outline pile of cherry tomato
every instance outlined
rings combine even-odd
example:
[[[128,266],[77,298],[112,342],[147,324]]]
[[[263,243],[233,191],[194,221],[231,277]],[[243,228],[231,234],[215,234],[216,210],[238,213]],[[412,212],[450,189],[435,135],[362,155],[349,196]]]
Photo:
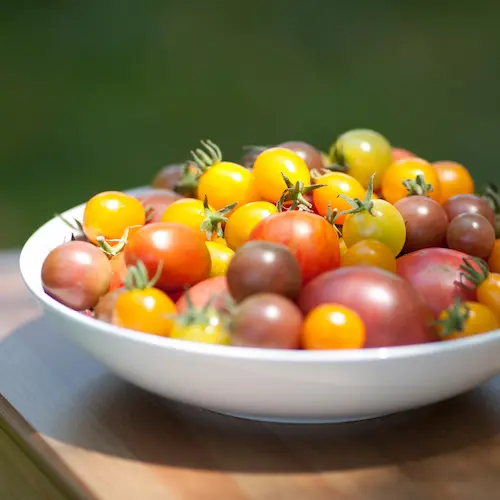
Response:
[[[150,189],[137,196],[115,191],[101,192],[87,201],[82,221],[64,221],[72,227],[71,238],[51,251],[44,262],[41,277],[45,292],[66,306],[103,321],[132,330],[189,341],[261,348],[302,349],[351,349],[418,344],[485,333],[500,328],[500,192],[491,184],[479,194],[468,170],[455,161],[430,162],[406,150],[392,147],[386,138],[373,130],[355,129],[338,136],[327,154],[304,142],[288,142],[273,146],[247,148],[239,163],[224,160],[220,148],[211,141],[202,141],[185,164],[169,165],[156,174]]]

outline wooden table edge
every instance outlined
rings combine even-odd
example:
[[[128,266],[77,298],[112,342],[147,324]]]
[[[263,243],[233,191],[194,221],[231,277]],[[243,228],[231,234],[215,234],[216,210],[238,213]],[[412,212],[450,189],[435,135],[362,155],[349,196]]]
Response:
[[[14,443],[18,446],[20,450],[28,456],[33,463],[62,494],[69,498],[79,500],[99,500],[58,457],[42,439],[37,438],[37,432],[6,399],[0,392],[0,430],[3,430]]]

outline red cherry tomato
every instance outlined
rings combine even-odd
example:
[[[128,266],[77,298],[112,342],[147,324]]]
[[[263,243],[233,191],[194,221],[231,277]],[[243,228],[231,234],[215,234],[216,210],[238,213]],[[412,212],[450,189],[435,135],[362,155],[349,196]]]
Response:
[[[250,235],[250,240],[264,240],[283,244],[289,247],[292,253],[296,258],[302,271],[302,282],[305,284],[315,277],[329,270],[337,268],[340,262],[340,255],[339,240],[336,230],[321,216],[311,213],[300,211],[289,211],[269,216],[259,222]]]
[[[217,276],[202,281],[189,289],[188,293],[190,301],[196,309],[202,309],[212,299],[211,305],[218,310],[226,310],[227,306],[227,300],[230,298],[228,288],[227,281],[225,276]],[[188,303],[185,292],[177,299],[176,306],[179,314],[184,314],[188,308]]]
[[[195,284],[209,277],[211,266],[210,254],[204,242],[198,233],[190,227],[173,222],[147,224],[133,235],[125,249],[125,260],[128,266],[137,264],[138,259],[142,261],[146,267],[150,276],[154,276],[159,266],[162,265],[162,273],[155,287],[167,292],[176,291]]]

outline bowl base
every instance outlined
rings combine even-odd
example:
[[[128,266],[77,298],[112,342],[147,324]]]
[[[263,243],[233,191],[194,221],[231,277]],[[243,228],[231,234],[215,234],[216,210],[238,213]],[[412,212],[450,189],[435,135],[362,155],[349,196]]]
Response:
[[[317,419],[311,418],[276,418],[251,415],[238,414],[213,410],[209,410],[212,412],[227,416],[241,419],[261,422],[265,423],[282,424],[305,425],[314,425],[337,424],[365,421],[383,417],[390,415],[391,413],[354,417],[334,418],[321,418]]]

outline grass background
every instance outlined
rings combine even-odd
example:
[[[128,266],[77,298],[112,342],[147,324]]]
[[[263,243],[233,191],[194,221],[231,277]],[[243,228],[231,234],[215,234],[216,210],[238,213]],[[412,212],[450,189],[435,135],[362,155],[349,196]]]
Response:
[[[429,1],[406,3],[393,0],[311,1],[175,1],[88,0],[84,1],[28,0],[4,4],[0,18],[0,228],[0,247],[19,247],[33,230],[56,212],[74,205],[103,190],[127,188],[147,183],[161,165],[183,160],[202,137],[219,142],[227,159],[239,159],[242,144],[272,143],[301,138],[325,149],[339,133],[353,127],[371,127],[385,134],[393,144],[403,146],[430,160],[449,159],[461,161],[473,172],[479,184],[488,179],[498,180],[500,117],[498,86],[500,74],[499,2],[468,3]]]

